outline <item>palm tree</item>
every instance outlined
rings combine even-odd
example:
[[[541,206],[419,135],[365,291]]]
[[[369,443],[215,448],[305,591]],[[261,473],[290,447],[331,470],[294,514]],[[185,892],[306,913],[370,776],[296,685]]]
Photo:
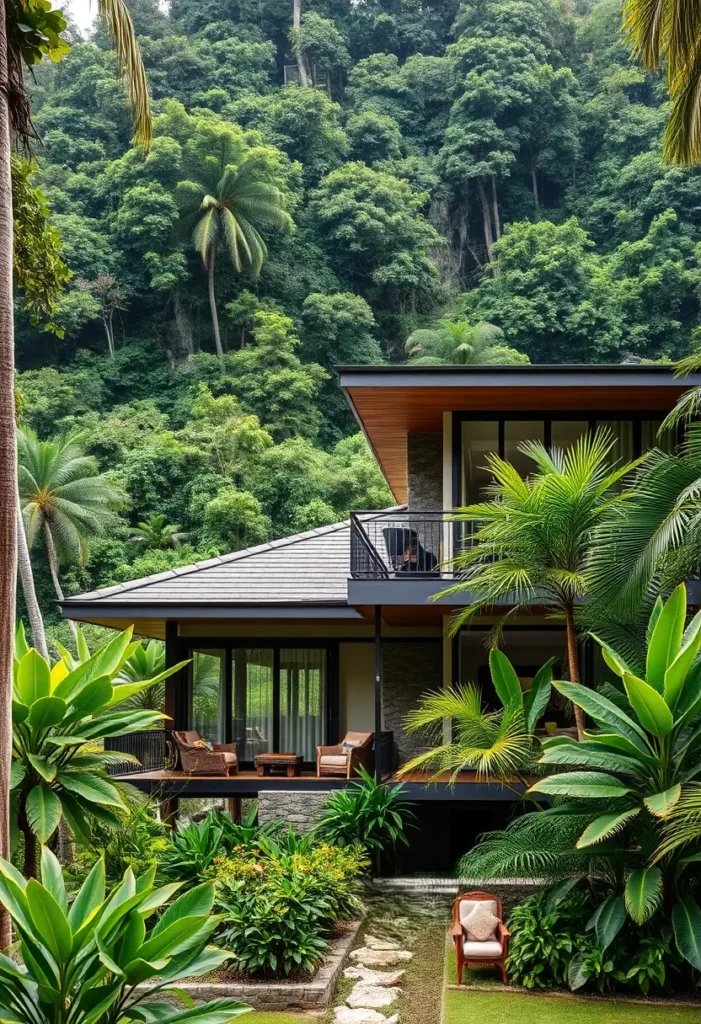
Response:
[[[435,328],[415,330],[407,339],[405,346],[410,363],[417,365],[480,365],[529,364],[528,356],[504,344],[503,331],[495,325],[484,322],[473,324],[463,321],[454,321],[445,317],[439,320]]]
[[[196,179],[178,183],[177,190],[183,216],[181,223],[186,230],[191,230],[193,243],[207,270],[210,308],[217,355],[223,372],[224,358],[217,312],[214,281],[215,260],[218,249],[222,246],[239,274],[246,266],[258,277],[268,251],[259,229],[265,225],[290,230],[292,226],[291,216],[284,210],[284,199],[280,190],[268,180],[257,159],[241,153],[235,139],[224,136],[220,152],[205,159]]]
[[[672,103],[672,109],[664,140],[664,158],[673,163],[687,165],[701,163],[701,8],[695,0],[627,0],[623,13],[623,24],[633,44],[633,56],[639,56],[646,70],[653,70],[666,63],[668,89]]]
[[[0,492],[5,498],[0,504],[0,704],[0,856],[9,860],[9,803],[12,738],[11,711],[16,573],[17,567],[17,508],[15,496],[17,486],[14,375],[13,237],[14,233],[11,172],[12,137],[25,144],[33,136],[30,101],[24,78],[24,66],[36,64],[45,53],[58,60],[68,49],[60,35],[67,26],[60,10],[45,9],[37,3],[31,6],[32,31],[27,32],[27,4],[22,0],[5,0],[0,9]],[[131,20],[124,0],[98,0],[98,10],[113,38],[134,114],[135,139],[147,148],[151,137],[150,100],[144,67]],[[11,932],[8,914],[0,913],[0,949],[9,945]]]
[[[179,525],[167,524],[165,516],[161,514],[151,515],[150,520],[139,522],[137,526],[131,529],[129,539],[137,543],[143,544],[146,548],[162,550],[172,547],[179,548],[188,535],[180,530]]]
[[[28,545],[32,547],[42,537],[56,595],[61,602],[63,597],[58,568],[62,561],[83,563],[87,543],[91,537],[101,536],[119,521],[115,510],[123,503],[123,495],[107,478],[99,474],[96,459],[83,453],[80,436],[60,437],[52,441],[41,442],[29,429],[17,430],[19,494]],[[76,625],[69,619],[75,637]]]
[[[512,466],[493,453],[487,461],[495,480],[487,500],[456,511],[456,520],[477,524],[470,544],[461,549],[452,562],[461,582],[444,592],[446,597],[470,593],[471,605],[454,616],[452,627],[454,632],[487,609],[508,605],[512,609],[501,619],[496,635],[506,619],[525,605],[537,603],[562,615],[565,621],[570,681],[580,682],[575,606],[587,591],[587,571],[592,539],[597,528],[618,516],[628,496],[616,490],[616,486],[638,463],[629,463],[611,470],[607,461],[616,440],[608,430],[600,429],[593,435],[585,435],[566,451],[556,449],[549,453],[540,441],[525,441],[518,449],[533,460],[536,472],[524,481]],[[579,736],[584,730],[584,716],[579,708],[574,707]]]

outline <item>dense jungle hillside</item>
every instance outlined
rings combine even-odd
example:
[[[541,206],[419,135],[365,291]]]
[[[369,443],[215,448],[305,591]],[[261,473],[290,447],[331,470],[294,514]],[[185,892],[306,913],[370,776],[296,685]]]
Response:
[[[30,180],[44,195],[70,276],[48,332],[17,308],[17,363],[22,426],[43,440],[78,435],[71,447],[45,450],[57,478],[78,459],[88,512],[57,531],[60,582],[68,592],[90,589],[339,519],[352,507],[379,507],[391,499],[336,387],[336,364],[397,362],[427,354],[450,361],[462,341],[493,361],[570,362],[675,359],[693,349],[701,292],[701,177],[697,170],[663,165],[660,143],[669,111],[663,77],[642,72],[620,32],[620,0],[300,0],[183,0],[171,0],[167,14],[155,0],[129,0],[154,100],[154,137],[148,153],[131,145],[131,118],[106,32],[85,40],[72,30],[70,52],[60,63],[38,67],[33,92],[36,168]],[[54,590],[40,530],[34,546],[42,608],[55,623]],[[96,474],[102,503],[87,493]],[[24,457],[38,455],[30,432]]]

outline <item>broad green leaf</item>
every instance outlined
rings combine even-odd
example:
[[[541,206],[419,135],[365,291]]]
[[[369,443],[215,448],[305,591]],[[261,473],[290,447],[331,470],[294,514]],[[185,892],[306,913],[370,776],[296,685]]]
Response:
[[[589,847],[605,840],[618,832],[640,812],[640,808],[634,808],[623,812],[606,814],[595,819],[584,831],[576,843],[578,849]]]
[[[98,951],[99,958],[101,962],[110,972],[118,977],[123,977],[124,973],[121,968],[114,960],[110,954],[104,943],[96,933],[95,941]]]
[[[193,959],[189,953],[172,959],[168,968],[163,971],[161,976],[164,981],[177,981],[187,977],[197,977],[215,970],[228,960],[232,959],[232,954],[228,951],[212,946],[208,946]]]
[[[625,889],[625,904],[630,917],[638,924],[644,923],[656,910],[661,900],[662,894],[662,873],[658,867],[650,867],[633,871],[628,878]]]
[[[212,919],[203,915],[182,917],[172,922],[164,929],[157,934],[153,934],[143,945],[140,951],[140,958],[151,961],[166,956],[172,956],[181,951],[184,939],[186,944],[202,926],[209,923]]]
[[[643,750],[626,736],[621,734],[600,732],[594,733],[585,731],[583,735],[585,740],[589,742],[595,742],[619,751],[629,756],[637,758],[647,765],[655,768],[661,764],[660,759],[647,750]]]
[[[116,684],[113,688],[113,695],[108,706],[112,707],[131,696],[144,690],[151,688],[182,669],[190,663],[190,658],[172,666],[148,680],[142,681],[135,683]]]
[[[648,685],[661,695],[664,691],[666,671],[679,653],[683,637],[686,613],[687,599],[685,584],[680,584],[665,603],[653,630],[648,646],[646,670],[646,678]]]
[[[529,732],[533,732],[539,719],[544,712],[550,700],[552,677],[552,667],[555,659],[551,658],[540,668],[533,679],[532,685],[524,694],[523,699],[526,716],[526,724]]]
[[[644,750],[648,750],[646,736],[642,729],[623,711],[605,697],[583,685],[556,680],[553,684],[557,690],[583,710],[600,725],[612,726],[615,730],[625,736],[634,744]]]
[[[622,678],[624,672],[631,670],[623,658],[608,644],[597,636],[592,633],[592,637],[600,647],[605,662],[612,672]]]
[[[559,745],[547,748],[539,760],[540,764],[557,764],[575,767],[589,767],[601,769],[610,772],[615,772],[632,775],[638,775],[644,770],[640,761],[605,748],[591,749],[586,742],[569,745]]]
[[[105,1019],[105,1014],[118,998],[122,989],[123,979],[119,979],[110,985],[102,985],[86,989],[81,995],[79,1003],[81,1009],[80,1024],[95,1024]]]
[[[113,691],[112,683],[107,676],[101,676],[90,681],[72,697],[70,703],[73,711],[80,712],[84,715],[90,714],[108,705]]]
[[[698,612],[694,617],[687,632],[687,636],[680,652],[669,666],[664,676],[664,695],[665,701],[672,711],[674,711],[692,666],[701,648],[701,612]]]
[[[123,821],[115,811],[108,807],[92,802],[89,806],[89,814],[105,824],[112,828],[118,828],[123,825]]]
[[[17,661],[21,661],[28,651],[29,649],[26,639],[26,633],[23,621],[22,620],[18,620],[15,628],[14,643],[14,656]]]
[[[75,932],[93,917],[105,900],[105,868],[104,857],[101,857],[95,864],[83,883],[69,911],[69,921],[71,928]]]
[[[13,760],[11,765],[10,778],[10,789],[12,790],[18,787],[23,780],[26,774],[26,767],[21,761]]]
[[[674,724],[672,713],[660,693],[646,682],[626,672],[623,678],[625,688],[634,711],[644,728],[653,735],[659,738],[664,738],[672,731]]]
[[[701,970],[701,911],[693,897],[687,896],[675,904],[672,911],[672,921],[677,948],[683,957],[698,970]]]
[[[43,846],[41,853],[41,880],[43,885],[52,895],[65,914],[68,908],[68,902],[62,868],[57,858],[47,846]]]
[[[54,746],[61,747],[81,746],[89,742],[89,739],[85,737],[72,735],[71,736],[65,735],[67,736],[51,736],[47,737],[47,742]]]
[[[194,916],[207,916],[211,911],[214,903],[215,887],[213,882],[208,882],[197,886],[179,897],[162,916],[151,933],[152,937],[158,935],[173,923],[183,917]],[[140,911],[144,908],[140,906]]]
[[[129,915],[126,927],[120,941],[116,958],[119,964],[126,970],[127,966],[135,959],[145,939],[146,929],[144,918],[137,907]]]
[[[653,634],[656,625],[658,621],[665,603],[659,594],[656,599],[646,627],[646,643],[649,644]]]
[[[91,802],[107,806],[124,807],[123,801],[117,789],[110,783],[98,776],[83,772],[77,772],[73,773],[66,771],[58,775],[58,782],[68,790]]]
[[[523,693],[519,679],[511,663],[504,653],[496,648],[492,648],[489,655],[489,663],[491,676],[494,687],[504,708],[521,707],[523,703]]]
[[[78,658],[80,662],[87,661],[90,657],[90,651],[83,631],[80,627],[76,627],[76,646]]]
[[[86,664],[90,666],[89,675],[91,679],[101,676],[112,677],[121,665],[129,647],[133,630],[130,626],[96,651]]]
[[[530,788],[528,792],[540,792],[548,795],[590,799],[622,797],[630,793],[630,789],[626,787],[615,777],[602,772],[586,772],[582,771],[559,774],[540,780]]]
[[[61,699],[54,696],[49,696],[38,699],[31,705],[27,721],[29,725],[35,732],[58,725],[63,720],[67,707],[66,703]]]
[[[53,763],[49,762],[44,758],[29,752],[26,756],[28,761],[40,776],[46,781],[50,783],[56,778],[57,766]]]
[[[661,818],[665,817],[676,804],[679,800],[681,795],[681,784],[676,784],[665,791],[648,796],[644,798],[645,805],[652,814]]]
[[[83,808],[79,800],[71,794],[62,789],[59,794],[63,810],[64,815],[72,833],[77,839],[87,845],[89,845],[90,839],[90,828],[86,820]]]
[[[53,693],[56,688],[69,673],[69,669],[65,662],[62,659],[54,664],[51,669],[50,676],[51,692]]]
[[[15,725],[20,724],[26,720],[29,714],[29,706],[23,703],[13,700],[12,703],[12,720]]]
[[[147,894],[142,903],[138,904],[138,911],[143,917],[148,916],[155,910],[167,903],[178,890],[182,888],[183,882],[177,882],[175,883],[170,883]]]
[[[167,1018],[167,1024],[229,1024],[233,1018],[250,1011],[250,1007],[233,999],[221,998],[180,1012],[176,1012]],[[141,1008],[143,1013],[148,1013],[148,1004],[142,1006],[129,1011],[134,1016]],[[148,1022],[155,1019],[148,1016],[134,1017],[136,1019]]]
[[[598,910],[595,923],[595,930],[600,949],[605,950],[616,936],[625,922],[626,912],[624,901],[620,896],[612,895],[605,900]]]
[[[124,971],[128,985],[140,984],[157,975],[161,975],[162,971],[169,965],[170,959],[167,958],[150,962],[140,958],[136,958],[126,966]]]
[[[50,669],[47,663],[35,649],[31,647],[18,664],[16,686],[20,698],[23,703],[30,706],[40,698],[50,696]]]
[[[66,916],[54,896],[35,879],[30,879],[27,884],[26,892],[30,913],[37,932],[49,950],[59,966],[66,963],[69,959],[71,954],[73,938]]]
[[[30,791],[26,800],[26,812],[30,827],[41,843],[46,843],[55,830],[60,820],[62,811],[61,802],[55,792],[43,784],[39,784]]]

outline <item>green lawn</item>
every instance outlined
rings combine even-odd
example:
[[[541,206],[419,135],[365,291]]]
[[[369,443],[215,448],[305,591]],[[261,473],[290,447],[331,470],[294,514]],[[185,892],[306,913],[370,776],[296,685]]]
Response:
[[[247,1024],[309,1024],[313,1018],[297,1014],[269,1012],[255,1012],[242,1015],[240,1019]]]
[[[698,1024],[701,1017],[701,1008],[694,1009],[621,1003],[610,1000],[603,1001],[579,1000],[539,995],[447,990],[445,994],[444,1024],[502,1024],[506,1021],[513,1021],[519,1024],[541,1024],[545,1021],[555,1021],[559,1024]]]

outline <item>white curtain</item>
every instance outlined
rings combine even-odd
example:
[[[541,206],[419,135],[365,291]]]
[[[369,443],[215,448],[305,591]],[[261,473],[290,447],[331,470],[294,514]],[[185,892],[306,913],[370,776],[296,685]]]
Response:
[[[326,702],[326,651],[322,649],[284,649],[280,650],[280,749],[303,755],[305,761],[313,762],[316,757],[316,747],[325,742]]]

